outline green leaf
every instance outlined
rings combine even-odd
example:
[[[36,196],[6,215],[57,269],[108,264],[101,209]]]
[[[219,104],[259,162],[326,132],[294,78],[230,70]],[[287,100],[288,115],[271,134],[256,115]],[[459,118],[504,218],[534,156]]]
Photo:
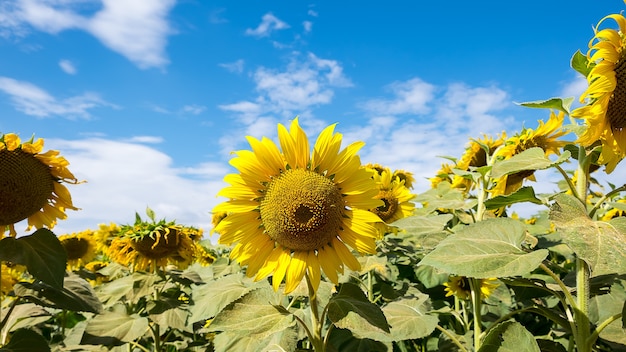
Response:
[[[526,170],[539,170],[546,169],[554,165],[557,165],[566,161],[570,156],[569,151],[564,151],[555,162],[551,160],[545,155],[544,149],[537,147],[533,147],[513,156],[508,159],[496,162],[493,166],[491,176],[493,178],[499,178],[505,175],[511,174]]]
[[[145,305],[151,320],[161,326],[168,327],[184,331],[193,332],[186,326],[187,318],[190,314],[190,311],[180,306],[184,303],[175,298],[165,297],[167,298],[161,298],[156,301],[150,301]]]
[[[53,287],[43,282],[37,282],[33,283],[25,282],[20,282],[14,286],[14,291],[17,296],[23,297],[35,303],[43,306],[74,311],[80,311],[98,313],[102,311],[102,305],[89,283],[75,274],[71,274],[70,276],[66,277],[62,288]]]
[[[461,209],[465,207],[465,197],[462,191],[456,188],[452,188],[449,182],[440,182],[437,187],[420,194],[415,198],[414,202],[426,204],[423,210],[418,210],[420,215],[436,211],[438,209]]]
[[[463,227],[454,234],[447,237],[432,251],[426,255],[418,265],[429,265],[451,274],[477,278],[485,278],[515,276],[519,276],[527,274],[539,266],[548,254],[548,250],[543,249],[527,252],[521,248],[525,238],[525,228],[521,222],[510,218],[497,218],[483,221]]]
[[[517,203],[528,202],[536,204],[543,204],[543,202],[537,198],[532,187],[523,187],[511,194],[507,195],[503,195],[492,198],[485,201],[485,205],[488,210],[496,209]]]
[[[21,264],[26,266],[29,273],[38,279],[53,287],[58,288],[62,287],[66,267],[67,253],[55,234],[47,229],[43,228],[37,230],[33,234],[17,238],[8,237],[0,240],[0,260]]]
[[[573,97],[569,97],[564,99],[556,97],[551,99],[537,101],[518,103],[519,105],[527,107],[536,108],[542,108],[553,109],[564,112],[569,115],[570,113],[570,108],[573,101]]]
[[[10,312],[10,314],[3,328],[2,335],[6,335],[6,331],[12,332],[21,328],[28,328],[49,320],[51,316],[50,313],[40,306],[32,303],[17,304],[11,313],[8,309],[2,309],[1,314],[2,319],[6,319],[6,314]]]
[[[581,53],[578,49],[574,54],[571,59],[571,67],[585,77],[588,77],[589,74],[594,65],[589,65],[589,62],[587,56]]]
[[[297,325],[294,325],[283,330],[266,337],[261,334],[243,334],[239,331],[231,332],[226,331],[219,333],[213,338],[213,342],[216,352],[245,352],[254,351],[265,352],[288,351],[297,351],[298,334]]]
[[[482,345],[478,352],[518,352],[523,345],[524,352],[541,352],[537,343],[534,337],[524,326],[517,322],[504,322],[491,329],[485,337]]]
[[[607,223],[590,219],[583,204],[575,197],[565,194],[560,194],[555,197],[555,202],[551,208],[550,216],[563,240],[576,254],[580,258],[590,265],[592,272],[592,277],[613,273],[626,274],[626,237],[626,219],[622,218],[613,219]]]
[[[25,329],[18,329],[11,337],[9,343],[0,348],[0,352],[40,352],[51,351],[45,338],[39,334],[31,330]]]
[[[95,316],[89,320],[80,344],[104,345],[109,346],[121,345],[127,342],[131,342],[136,340],[145,334],[148,330],[149,320],[145,317],[141,317],[135,314],[131,315],[116,311],[108,311]]]
[[[357,338],[353,336],[349,330],[336,328],[331,330],[328,340],[328,344],[326,350],[328,352],[341,352],[345,351],[356,352],[386,352],[393,351],[392,343],[376,341],[368,338]]]
[[[415,298],[406,298],[390,303],[382,309],[388,322],[391,327],[388,340],[381,339],[381,341],[398,341],[423,338],[430,335],[438,325],[439,317],[425,314],[432,309],[430,302],[429,296],[419,292]]]
[[[388,336],[389,331],[389,326],[384,314],[378,306],[370,302],[359,287],[351,283],[344,283],[341,287],[340,292],[330,300],[327,308],[328,310],[327,315],[330,320],[337,328],[350,330],[355,337],[360,338],[370,338],[377,339],[381,336]]]
[[[404,231],[400,236],[404,236],[404,234],[419,235],[427,235],[442,231],[448,222],[453,218],[453,214],[440,214],[442,215],[428,216],[411,216],[400,219],[394,222],[393,225]]]
[[[241,273],[231,275],[225,276],[213,281],[211,281],[204,285],[192,286],[192,296],[194,300],[194,308],[188,323],[193,323],[214,317],[228,305],[252,291],[268,283],[260,282],[254,283],[251,279],[247,278]]]

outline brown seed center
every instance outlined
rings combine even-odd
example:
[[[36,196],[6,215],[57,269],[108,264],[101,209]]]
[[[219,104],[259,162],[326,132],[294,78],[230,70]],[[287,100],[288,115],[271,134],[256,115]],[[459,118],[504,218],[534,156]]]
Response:
[[[615,72],[616,86],[609,100],[606,115],[606,117],[614,131],[622,131],[626,126],[626,50],[621,53],[618,61],[615,65]]]

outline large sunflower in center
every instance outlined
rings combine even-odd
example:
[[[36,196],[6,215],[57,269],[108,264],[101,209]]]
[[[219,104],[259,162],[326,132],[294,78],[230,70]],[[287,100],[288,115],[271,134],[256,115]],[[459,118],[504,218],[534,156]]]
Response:
[[[361,267],[349,247],[361,253],[375,253],[377,230],[374,224],[381,221],[379,217],[367,210],[383,206],[382,201],[374,198],[378,192],[371,172],[361,167],[361,162],[357,152],[365,143],[354,142],[341,151],[342,134],[334,133],[335,124],[326,128],[320,133],[311,154],[307,136],[295,118],[288,131],[282,124],[278,124],[278,137],[282,151],[268,138],[258,139],[246,137],[253,151],[240,150],[230,162],[240,173],[227,175],[224,180],[230,184],[217,194],[230,199],[214,207],[213,213],[224,212],[229,214],[213,229],[220,234],[219,242],[223,244],[236,244],[230,255],[244,265],[248,265],[247,275],[259,280],[273,273],[272,283],[275,290],[285,281],[284,293],[294,291],[306,273],[316,291],[319,284],[321,269],[331,281],[338,283],[338,272],[342,273],[345,265],[354,271]]]

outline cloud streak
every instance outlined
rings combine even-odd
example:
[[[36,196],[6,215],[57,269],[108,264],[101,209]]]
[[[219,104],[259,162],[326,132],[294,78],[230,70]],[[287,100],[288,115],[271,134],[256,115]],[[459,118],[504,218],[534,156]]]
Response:
[[[288,24],[275,16],[271,13],[266,13],[262,18],[261,23],[254,29],[250,28],[246,29],[245,34],[251,36],[257,37],[259,38],[264,37],[268,37],[273,31],[280,30],[290,28]]]

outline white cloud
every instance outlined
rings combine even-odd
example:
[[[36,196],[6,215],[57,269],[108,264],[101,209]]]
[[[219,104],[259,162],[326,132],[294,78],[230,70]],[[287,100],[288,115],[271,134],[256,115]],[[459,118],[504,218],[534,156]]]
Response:
[[[207,109],[206,106],[196,105],[197,104],[192,104],[190,105],[185,105],[182,109],[182,113],[187,114],[198,115],[205,111]]]
[[[68,219],[59,222],[53,231],[58,234],[81,231],[89,228],[96,229],[98,224],[114,222],[120,224],[134,223],[135,211],[145,218],[145,210],[148,206],[154,210],[158,218],[166,218],[188,226],[194,226],[204,228],[207,235],[211,225],[211,209],[218,203],[217,192],[225,185],[222,180],[224,175],[232,171],[226,164],[210,162],[183,168],[174,168],[171,157],[149,146],[131,141],[146,141],[146,137],[141,136],[124,141],[118,141],[99,138],[92,138],[77,140],[57,140],[47,139],[44,150],[57,149],[70,162],[69,168],[79,180],[88,182],[76,185],[67,185],[75,206],[82,209],[78,211],[67,210]],[[22,232],[26,225],[15,228]],[[149,136],[148,142],[154,138]]]
[[[309,11],[308,9],[308,13],[307,11],[308,15],[309,15],[313,17],[318,17],[318,13],[315,11],[311,9]]]
[[[65,60],[60,60],[59,63],[60,68],[66,73],[71,75],[75,75],[77,72],[77,70],[75,66],[71,61],[67,60],[63,59]]]
[[[77,29],[86,31],[98,39],[103,45],[125,57],[141,68],[164,67],[169,61],[165,52],[168,36],[174,33],[167,19],[167,15],[175,4],[175,0],[145,0],[139,1],[101,0],[101,7],[94,13],[85,14],[78,12],[85,7],[85,0],[10,0],[0,8],[10,12],[0,15],[0,32],[4,36],[13,31],[15,35],[22,36],[26,34],[25,26],[30,26],[38,30],[53,34],[70,29]]]
[[[303,21],[302,24],[305,32],[307,32],[307,33],[312,31],[313,22],[309,21]]]
[[[244,61],[243,59],[239,59],[235,61],[230,63],[223,63],[219,64],[219,66],[224,68],[231,72],[238,73],[242,73],[244,68]]]
[[[9,95],[14,106],[17,110],[29,115],[40,117],[57,116],[72,118],[76,117],[83,118],[87,118],[91,117],[89,110],[103,106],[115,107],[115,106],[101,99],[98,94],[89,92],[84,93],[84,94],[63,99],[57,99],[41,88],[31,83],[0,76],[0,90]]]
[[[418,114],[427,113],[430,109],[427,104],[434,98],[435,86],[425,82],[418,78],[414,78],[407,81],[401,82],[397,81],[392,83],[385,88],[395,96],[390,99],[374,99],[369,101],[364,104],[363,108],[378,114],[389,114],[393,115],[404,114]]]
[[[290,28],[288,24],[279,19],[271,13],[266,13],[262,18],[262,22],[254,29],[248,28],[245,32],[246,35],[254,36],[259,37],[265,37],[269,36],[272,32],[276,30],[280,30]]]
[[[586,78],[579,74],[575,74],[577,75],[570,81],[564,83],[560,95],[561,97],[565,98],[574,97],[573,103],[573,107],[581,105],[579,99],[582,94],[588,87],[588,83]]]

